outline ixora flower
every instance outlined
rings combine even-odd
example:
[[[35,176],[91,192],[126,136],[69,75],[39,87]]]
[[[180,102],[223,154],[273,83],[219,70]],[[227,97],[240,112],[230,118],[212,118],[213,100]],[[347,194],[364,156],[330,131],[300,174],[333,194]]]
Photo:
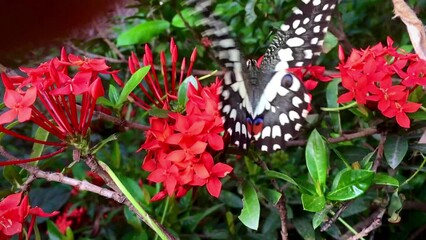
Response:
[[[142,165],[143,170],[150,172],[147,178],[150,182],[162,183],[163,189],[150,200],[157,201],[169,196],[183,197],[190,188],[197,186],[206,186],[209,193],[214,197],[218,197],[221,191],[222,185],[219,179],[225,177],[234,169],[225,163],[214,163],[213,156],[224,148],[224,143],[221,135],[223,131],[223,125],[221,117],[218,111],[218,92],[220,85],[218,79],[209,86],[203,87],[200,82],[191,76],[192,67],[196,59],[196,49],[192,53],[189,65],[187,69],[185,57],[182,61],[180,68],[180,73],[177,72],[178,50],[172,39],[170,44],[171,62],[171,71],[168,71],[164,52],[160,53],[161,70],[160,74],[152,67],[140,86],[145,97],[132,95],[136,105],[145,110],[157,109],[163,112],[163,116],[151,116],[149,120],[151,128],[146,132],[146,140],[139,150],[148,150]],[[154,66],[154,60],[150,48],[146,45],[144,55],[142,59],[143,64]],[[129,60],[129,69],[133,73],[140,68],[136,55],[132,54]],[[187,86],[183,96],[179,95],[178,90],[183,85]],[[115,79],[119,85],[124,85],[116,74]],[[188,78],[194,81],[183,81]]]
[[[45,213],[41,208],[37,207],[32,208],[29,204],[28,196],[26,194],[22,199],[22,193],[15,193],[17,194],[12,194],[0,201],[0,239],[9,239],[13,236],[22,232],[24,224],[26,224],[25,219],[29,216],[31,216],[31,220],[29,225],[28,234],[28,239],[30,238],[35,222],[37,216],[44,217],[51,217],[56,215],[60,212],[55,211],[51,213]]]
[[[0,114],[0,131],[23,140],[59,147],[59,150],[37,158],[0,162],[0,166],[29,162],[48,158],[65,150],[66,146],[72,146],[84,153],[88,148],[88,133],[97,99],[105,94],[99,75],[100,73],[109,74],[107,66],[104,59],[89,59],[66,53],[62,48],[61,58],[54,58],[40,65],[36,68],[27,68],[21,67],[20,70],[27,76],[9,76],[5,74],[0,75],[6,90],[4,97],[5,111]],[[38,140],[18,133],[4,126],[16,120],[20,122],[31,122],[44,129],[60,140],[55,142]]]
[[[384,46],[380,43],[364,50],[358,50],[354,49],[347,60],[341,47],[339,49],[339,56],[340,62],[338,67],[342,81],[342,86],[349,91],[342,94],[338,99],[338,103],[346,103],[355,100],[358,104],[370,106],[374,103],[373,106],[379,110],[382,115],[388,118],[396,118],[396,122],[402,127],[406,128],[410,128],[410,120],[406,113],[414,113],[421,107],[421,103],[409,102],[408,99],[409,95],[416,87],[423,87],[426,83],[426,61],[422,60],[415,54],[399,52],[397,48],[393,47],[393,40],[388,37],[387,42],[388,46]],[[394,82],[391,80],[399,77],[399,82]]]

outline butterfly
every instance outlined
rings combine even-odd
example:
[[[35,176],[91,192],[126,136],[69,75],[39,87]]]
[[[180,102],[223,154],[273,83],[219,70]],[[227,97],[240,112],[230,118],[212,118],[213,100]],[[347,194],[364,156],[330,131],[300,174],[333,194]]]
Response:
[[[230,28],[213,13],[212,1],[206,0],[187,0],[186,4],[194,7],[195,11],[203,16],[199,23],[206,28],[201,34],[210,41],[216,57],[225,69],[225,73],[221,90],[219,107],[221,112],[225,130],[229,133],[231,142],[241,149],[247,149],[252,142],[259,151],[272,152],[285,148],[286,142],[295,137],[302,127],[308,114],[308,109],[311,99],[301,80],[287,70],[290,68],[306,66],[314,62],[321,52],[325,34],[333,12],[337,4],[337,0],[301,0],[299,4],[293,8],[291,16],[281,25],[267,50],[259,67],[254,59],[245,61],[243,56],[231,34]]]

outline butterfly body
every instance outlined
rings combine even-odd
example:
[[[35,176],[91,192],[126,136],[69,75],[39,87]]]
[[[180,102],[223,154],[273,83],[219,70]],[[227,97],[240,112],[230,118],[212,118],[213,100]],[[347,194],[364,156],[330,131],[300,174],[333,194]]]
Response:
[[[250,143],[254,143],[255,147],[261,151],[272,152],[285,148],[285,143],[296,136],[303,125],[308,114],[308,109],[311,99],[301,80],[292,74],[288,69],[294,67],[305,66],[312,63],[320,54],[324,36],[333,10],[338,0],[301,0],[299,5],[292,9],[293,13],[280,28],[272,42],[268,48],[260,65],[254,60],[249,60],[244,63],[244,58],[235,41],[231,36],[229,28],[212,12],[212,2],[208,0],[188,0],[187,4],[195,6],[193,7],[204,16],[200,23],[207,28],[202,34],[211,40],[211,47],[215,51],[217,59],[225,68],[225,72],[220,97],[219,107],[223,117],[224,127],[230,136],[231,142],[241,149],[247,149]]]

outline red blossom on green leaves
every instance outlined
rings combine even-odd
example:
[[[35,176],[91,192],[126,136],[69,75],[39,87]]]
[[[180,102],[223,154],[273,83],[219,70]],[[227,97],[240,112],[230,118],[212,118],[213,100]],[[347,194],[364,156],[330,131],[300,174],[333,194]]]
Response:
[[[393,47],[393,40],[390,38],[387,39],[388,46],[384,46],[380,43],[364,50],[353,50],[346,60],[341,46],[339,49],[339,55],[340,63],[338,67],[342,81],[342,86],[349,91],[339,96],[338,103],[345,103],[354,100],[359,104],[370,106],[376,106],[382,115],[388,118],[396,118],[396,122],[402,127],[406,128],[410,128],[410,119],[406,113],[411,113],[416,112],[422,105],[418,103],[408,102],[408,95],[416,86],[424,86],[426,83],[426,62],[414,54],[399,52],[397,48]],[[398,78],[402,79],[397,83],[392,82],[392,78]],[[377,103],[376,105],[366,103]]]
[[[103,59],[94,59],[84,58],[66,53],[63,48],[60,58],[54,58],[34,68],[27,68],[21,67],[20,69],[27,76],[8,76],[2,73],[1,77],[6,90],[4,101],[6,108],[0,116],[0,131],[26,141],[60,147],[56,152],[49,153],[37,158],[2,162],[0,165],[8,165],[34,161],[45,159],[64,151],[66,147],[70,145],[78,148],[83,152],[87,151],[89,138],[88,133],[97,99],[104,95],[104,89],[98,74],[107,72],[108,67]],[[21,122],[31,122],[44,129],[59,140],[55,142],[43,141],[19,134],[2,126],[17,119]]]
[[[8,239],[12,236],[21,233],[23,229],[27,216],[31,216],[31,221],[29,225],[28,234],[28,238],[30,238],[35,221],[37,216],[44,217],[51,217],[56,215],[60,212],[55,211],[51,213],[45,213],[41,208],[37,207],[32,208],[29,204],[27,194],[22,199],[22,193],[15,193],[17,194],[12,194],[0,201],[0,239]]]

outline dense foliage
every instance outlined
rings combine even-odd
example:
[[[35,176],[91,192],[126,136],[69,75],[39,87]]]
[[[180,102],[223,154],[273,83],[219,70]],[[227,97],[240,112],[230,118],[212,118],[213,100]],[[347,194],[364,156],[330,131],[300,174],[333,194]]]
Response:
[[[199,33],[201,29],[194,23],[198,20],[189,9],[176,3],[151,0],[130,6],[136,13],[123,24],[114,26],[116,38],[106,42],[102,39],[73,43],[83,52],[91,56],[76,56],[67,46],[43,64],[19,69],[20,76],[2,73],[4,96],[0,114],[0,149],[2,169],[0,215],[14,223],[0,226],[0,238],[23,232],[23,236],[34,235],[38,240],[47,235],[53,239],[147,239],[177,237],[181,239],[278,239],[287,234],[290,239],[345,239],[357,234],[356,240],[367,235],[382,239],[419,239],[426,230],[425,140],[419,141],[425,129],[425,108],[426,62],[414,54],[404,24],[398,19],[393,19],[392,1],[342,1],[333,17],[330,33],[326,35],[323,54],[315,66],[292,70],[302,79],[312,95],[312,105],[307,124],[298,139],[290,141],[286,150],[268,154],[252,150],[242,153],[228,144],[217,107],[217,94],[222,74]],[[257,59],[262,56],[276,28],[281,24],[297,1],[274,0],[242,1],[219,0],[214,11],[232,28],[246,56]],[[426,1],[408,1],[422,19]],[[93,54],[107,58],[92,58]]]

